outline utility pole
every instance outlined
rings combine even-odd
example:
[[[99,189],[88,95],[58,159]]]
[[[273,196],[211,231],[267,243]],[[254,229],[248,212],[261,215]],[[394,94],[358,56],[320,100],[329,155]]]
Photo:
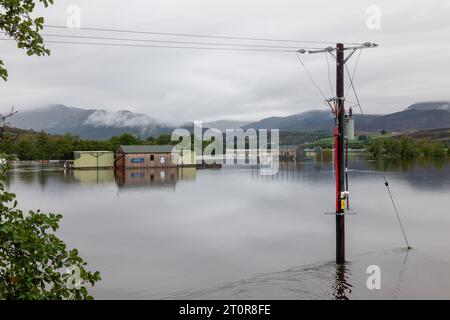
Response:
[[[374,43],[367,42],[363,44],[344,48],[344,43],[337,43],[335,47],[328,47],[323,49],[311,50],[300,49],[298,53],[303,54],[307,53],[311,54],[318,53],[328,53],[336,60],[336,97],[329,99],[324,97],[332,110],[334,117],[334,125],[335,123],[334,134],[335,143],[334,150],[334,156],[336,187],[335,201],[336,211],[335,209],[336,221],[336,264],[343,264],[345,261],[345,212],[346,200],[348,200],[348,178],[346,174],[347,161],[345,148],[346,144],[344,135],[345,117],[345,107],[344,107],[345,93],[344,84],[345,64],[357,50],[377,47],[378,45]],[[308,74],[309,72],[301,59],[299,59]],[[323,96],[323,93],[314,81],[313,82]],[[344,51],[350,51],[346,57]],[[334,101],[334,106],[330,103]]]
[[[335,129],[335,164],[336,186],[336,263],[340,264],[345,262],[345,218],[344,214],[345,204],[344,170],[344,116],[345,112],[344,103],[344,44],[338,43],[336,47],[336,96]]]

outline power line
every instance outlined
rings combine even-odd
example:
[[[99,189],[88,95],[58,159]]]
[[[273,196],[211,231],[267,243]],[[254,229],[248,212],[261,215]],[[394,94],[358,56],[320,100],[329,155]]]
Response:
[[[348,69],[346,66],[348,77],[349,75],[350,82],[353,83],[354,81],[357,68],[358,64],[362,51],[362,49],[360,49],[360,51],[358,53],[357,60],[356,60],[354,68],[351,77],[348,71]],[[347,89],[345,96],[346,98],[351,88],[351,86],[350,85]]]
[[[330,64],[329,65],[328,54],[327,52],[324,52],[326,58],[328,74],[328,80],[330,87],[332,95],[332,97],[335,97],[334,91],[331,81]]]
[[[99,28],[85,27],[81,27],[74,30],[94,31],[123,33],[138,34],[165,35],[166,36],[191,37],[210,38],[241,40],[261,41],[276,42],[306,43],[325,44],[334,44],[337,42],[325,41],[296,40],[288,39],[261,38],[255,37],[242,37],[230,36],[208,35],[200,34],[178,33],[159,32],[149,31],[131,30],[119,29]],[[72,30],[66,26],[58,25],[45,25],[45,27],[50,28]],[[349,42],[344,44],[361,45],[361,43],[353,43]]]
[[[308,69],[300,57],[298,52],[296,52],[296,54],[297,58],[305,70],[309,78],[313,84],[317,89],[323,98],[328,104],[333,111],[333,108],[330,103],[329,103],[327,98],[323,92],[318,84],[316,83]]]
[[[355,65],[352,76],[351,77],[348,69],[346,64],[345,67],[345,69],[350,81],[350,85],[345,96],[346,97],[350,89],[351,87],[357,101],[357,105],[359,108],[362,115],[364,115],[361,104],[360,103],[358,95],[354,86],[354,80],[355,74],[360,56],[362,51],[362,49],[360,49]]]
[[[289,53],[298,52],[296,50],[267,49],[245,48],[230,48],[208,47],[186,46],[179,46],[157,45],[143,45],[133,44],[117,43],[95,42],[86,42],[64,41],[50,40],[46,40],[45,43],[68,44],[73,44],[101,46],[131,47],[142,48],[160,48],[181,49],[204,50],[227,51],[237,51],[260,52],[291,52]],[[0,38],[0,40],[7,41],[14,41],[14,39]]]
[[[219,46],[244,47],[268,48],[287,49],[295,49],[299,50],[300,48],[292,46],[263,45],[252,44],[248,44],[236,43],[238,44],[230,43],[204,42],[180,41],[165,40],[145,39],[122,38],[112,37],[85,36],[75,35],[48,34],[45,33],[41,35],[45,37],[68,38],[85,39],[102,40],[125,41],[143,42],[160,43],[183,44],[196,45]],[[315,47],[309,47],[303,49],[318,49]]]

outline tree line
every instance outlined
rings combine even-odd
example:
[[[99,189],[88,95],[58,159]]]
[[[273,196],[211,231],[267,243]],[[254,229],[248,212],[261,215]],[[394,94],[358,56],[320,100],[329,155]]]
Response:
[[[69,160],[73,159],[73,151],[116,151],[120,145],[156,145],[175,144],[178,142],[172,142],[170,134],[163,134],[158,137],[149,137],[145,140],[128,133],[112,137],[108,140],[98,140],[82,139],[77,136],[69,134],[61,135],[52,135],[42,131],[38,133],[30,131],[23,131],[23,132],[12,134],[8,139],[8,133],[5,138],[0,139],[0,152],[7,154],[13,155],[20,160]],[[385,157],[411,159],[422,157],[427,158],[440,158],[450,156],[450,150],[446,144],[438,141],[420,140],[414,139],[410,137],[404,137],[400,138],[383,138],[361,139],[350,143],[350,148],[356,149],[365,148],[373,157]],[[315,142],[322,147],[332,147],[333,139],[322,139]],[[203,148],[211,142],[206,141],[202,141]]]
[[[419,140],[408,137],[403,137],[399,139],[389,138],[377,138],[368,140],[366,147],[367,151],[375,158],[384,157],[408,159],[423,158],[442,158],[450,156],[450,150],[446,144],[439,141]]]
[[[143,140],[129,133],[125,133],[119,136],[114,136],[107,140],[96,140],[82,139],[76,136],[70,134],[60,135],[51,135],[43,131],[39,133],[27,133],[19,134],[13,138],[8,136],[0,140],[0,152],[14,156],[20,160],[69,160],[73,159],[73,151],[116,151],[119,145],[151,145],[174,144],[171,140],[170,134],[163,134],[158,137],[150,137]]]

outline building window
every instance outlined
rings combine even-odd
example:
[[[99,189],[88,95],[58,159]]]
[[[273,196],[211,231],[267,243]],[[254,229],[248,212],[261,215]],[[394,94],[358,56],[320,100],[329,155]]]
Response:
[[[151,155],[150,158],[151,161],[154,161],[154,155]]]

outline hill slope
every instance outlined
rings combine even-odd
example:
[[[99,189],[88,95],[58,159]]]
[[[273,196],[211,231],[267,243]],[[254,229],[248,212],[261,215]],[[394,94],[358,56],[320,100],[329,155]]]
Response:
[[[144,114],[135,113],[124,110],[116,112],[109,112],[102,110],[88,110],[60,105],[50,105],[36,110],[20,112],[11,119],[11,126],[23,129],[32,129],[36,131],[43,130],[51,134],[59,134],[70,133],[86,139],[108,139],[114,135],[119,135],[126,132],[145,137],[171,132],[172,128],[165,124]]]
[[[102,110],[89,110],[58,105],[53,105],[30,111],[20,112],[11,119],[11,126],[23,129],[43,130],[52,134],[59,134],[70,133],[84,138],[97,139],[108,139],[112,136],[128,132],[144,138],[165,133],[169,133],[175,128],[147,115],[124,110],[116,112],[110,112]],[[383,130],[394,131],[423,130],[445,128],[450,128],[450,102],[423,102],[414,104],[402,111],[385,115],[354,115],[356,131],[363,132],[374,132]],[[204,124],[204,127],[217,127],[222,130],[229,128],[281,129],[279,131],[293,132],[331,131],[334,125],[331,113],[327,110],[322,109],[300,113],[284,117],[270,117],[254,122],[248,123],[236,121],[222,120]]]
[[[450,128],[450,103],[446,102],[425,102],[414,104],[402,111],[385,115],[366,115],[354,114],[356,131],[375,131],[386,130],[395,131],[418,130],[446,128]],[[333,119],[331,113],[325,110],[321,111],[309,111],[285,117],[274,117],[266,118],[256,122],[248,124],[243,128],[272,129],[279,129],[282,131],[328,131],[333,129]]]

